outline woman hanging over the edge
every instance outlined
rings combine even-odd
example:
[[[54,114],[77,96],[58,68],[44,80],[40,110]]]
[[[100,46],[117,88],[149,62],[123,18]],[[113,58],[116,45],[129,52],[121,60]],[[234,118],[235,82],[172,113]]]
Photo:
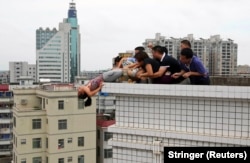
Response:
[[[112,70],[105,72],[102,74],[91,80],[85,85],[80,86],[78,89],[78,98],[81,99],[87,99],[85,102],[85,106],[90,106],[92,102],[91,97],[93,96],[100,91],[103,85],[103,82],[113,82],[117,79],[122,76],[123,72],[123,70],[121,69],[112,69]]]

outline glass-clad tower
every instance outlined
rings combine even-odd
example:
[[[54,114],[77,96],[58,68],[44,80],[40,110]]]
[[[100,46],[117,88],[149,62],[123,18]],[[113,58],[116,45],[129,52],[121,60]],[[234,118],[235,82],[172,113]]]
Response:
[[[37,29],[36,34],[36,46],[37,78],[37,82],[41,79],[49,79],[53,82],[69,82],[73,83],[76,76],[80,75],[80,39],[79,26],[77,22],[77,14],[75,2],[71,2],[69,6],[68,14],[68,18],[64,19],[62,23],[59,23],[59,28],[57,31],[55,28],[51,30],[47,27],[45,30],[41,28]]]
[[[70,7],[68,11],[68,18],[67,20],[68,22],[71,26],[70,37],[70,63],[71,67],[70,72],[71,77],[70,80],[72,83],[75,79],[75,76],[78,76],[80,73],[80,55],[79,42],[80,42],[78,25],[77,20],[77,13],[75,5],[76,4],[72,2],[71,4],[70,2]]]

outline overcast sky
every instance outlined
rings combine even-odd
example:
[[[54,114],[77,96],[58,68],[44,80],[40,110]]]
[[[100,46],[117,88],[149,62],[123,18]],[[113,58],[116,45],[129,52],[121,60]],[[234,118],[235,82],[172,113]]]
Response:
[[[208,38],[212,35],[220,34],[223,39],[231,39],[239,45],[238,54],[238,64],[250,64],[250,50],[247,50],[250,34],[250,0],[75,0],[78,13],[78,22],[80,26],[81,40],[81,70],[95,70],[111,68],[112,64],[112,58],[116,56],[120,52],[124,52],[128,50],[132,50],[137,46],[142,45],[146,38],[154,38],[156,33],[160,33],[164,36],[169,37],[184,37],[188,34],[194,34],[194,38]],[[1,16],[0,23],[0,52],[1,56],[0,63],[0,70],[9,70],[9,61],[27,61],[31,64],[35,64],[36,56],[35,43],[35,31],[40,27],[58,28],[59,22],[66,18],[70,0],[0,0],[0,12]]]

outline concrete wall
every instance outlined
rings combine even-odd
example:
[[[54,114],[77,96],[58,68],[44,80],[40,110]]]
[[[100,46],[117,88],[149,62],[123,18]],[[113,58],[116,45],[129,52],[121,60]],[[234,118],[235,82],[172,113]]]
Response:
[[[218,77],[213,76],[209,79],[211,79],[211,85],[221,85],[236,86],[250,86],[250,77],[244,77],[240,76],[234,77],[220,77],[222,76]]]

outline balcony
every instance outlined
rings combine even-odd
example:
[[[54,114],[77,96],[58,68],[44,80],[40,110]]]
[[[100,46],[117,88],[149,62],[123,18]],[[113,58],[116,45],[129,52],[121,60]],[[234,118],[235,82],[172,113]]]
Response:
[[[3,134],[8,134],[12,132],[14,130],[11,128],[0,128],[0,133]]]
[[[3,123],[1,124],[5,124],[8,123],[6,124],[12,123],[12,118],[10,119],[0,119],[0,124]]]
[[[8,145],[12,144],[11,139],[9,138],[5,139],[0,139],[0,145]],[[0,150],[1,150],[1,149],[0,148]]]
[[[0,156],[2,156],[11,155],[12,151],[12,149],[0,149]]]
[[[1,97],[0,99],[0,103],[11,103],[11,105],[14,101],[13,98],[5,97]]]

